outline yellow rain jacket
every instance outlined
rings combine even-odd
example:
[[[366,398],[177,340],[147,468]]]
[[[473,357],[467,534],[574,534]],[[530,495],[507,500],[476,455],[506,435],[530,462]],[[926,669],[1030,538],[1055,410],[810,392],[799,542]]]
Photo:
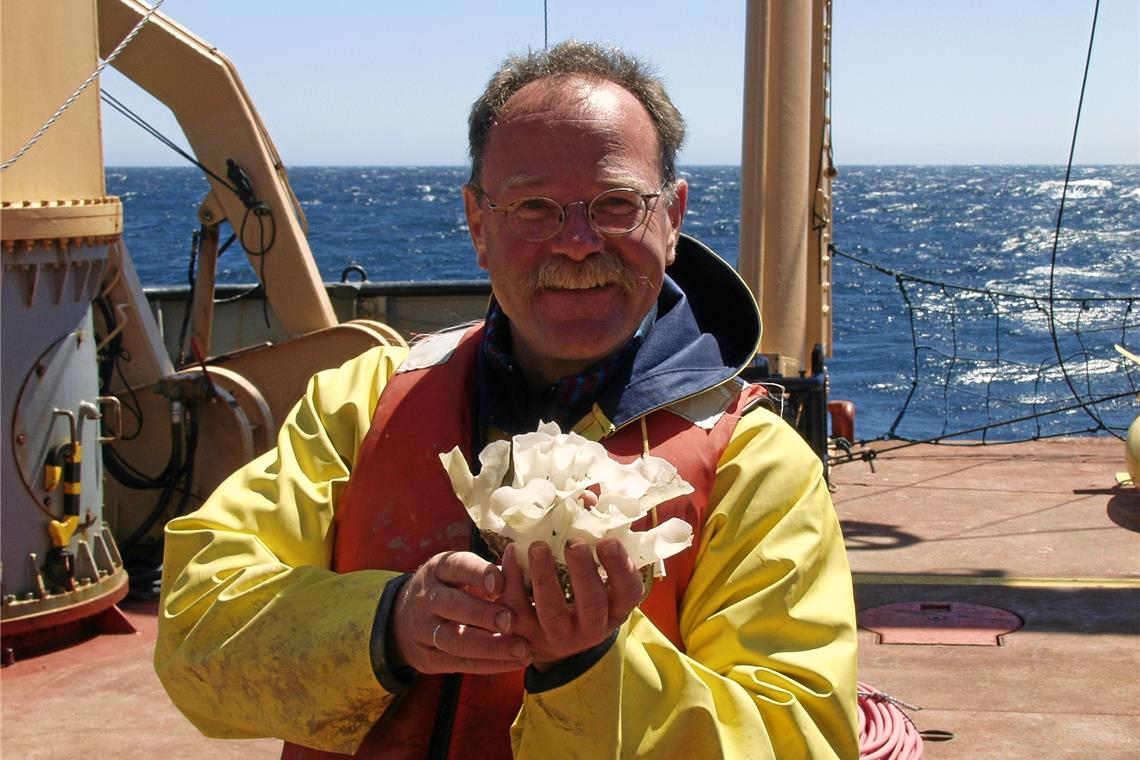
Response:
[[[781,420],[761,408],[742,417],[718,463],[692,575],[678,612],[683,652],[637,609],[621,628],[613,646],[589,669],[563,685],[525,696],[511,731],[517,757],[857,758],[855,685],[856,635],[850,576],[838,525],[818,460],[798,435]],[[370,637],[384,587],[400,573],[378,570],[333,572],[334,515],[384,387],[407,353],[406,349],[374,349],[336,369],[318,374],[279,432],[278,446],[229,477],[200,510],[168,524],[156,669],[172,700],[203,733],[217,737],[278,737],[299,745],[352,754],[395,697],[379,684],[370,655]]]

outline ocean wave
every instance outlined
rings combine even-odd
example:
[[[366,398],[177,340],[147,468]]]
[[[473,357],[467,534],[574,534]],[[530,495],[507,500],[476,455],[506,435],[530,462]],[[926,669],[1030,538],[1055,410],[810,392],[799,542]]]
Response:
[[[1098,276],[1102,274],[1095,265],[1073,266],[1058,265],[1058,266],[1042,265],[1025,270],[1023,274],[1024,279],[1048,283],[1051,276],[1055,282]]]
[[[1055,363],[1044,367],[1007,362],[974,368],[953,374],[949,384],[968,386],[991,385],[1010,385],[1014,386],[1032,384],[1036,386],[1063,383],[1067,375],[1071,379],[1107,375],[1119,371],[1119,362],[1108,358],[1090,358],[1085,360],[1075,359],[1066,360],[1064,369]],[[1045,403],[1052,400],[1047,393],[1029,391],[1030,395],[1019,395],[1017,399],[1020,403]]]
[[[1055,239],[1060,250],[1067,250],[1096,240],[1095,233],[1069,228],[1062,228],[1058,237],[1055,228],[1039,226],[1031,228],[1005,238],[1000,245],[1000,251],[1005,252],[1011,252],[1021,250],[1036,253],[1052,250]]]
[[[909,383],[904,383],[898,382],[894,383],[884,382],[876,382],[867,384],[867,389],[873,391],[896,392],[900,392],[905,390],[909,387]]]
[[[1065,193],[1066,198],[1101,198],[1114,186],[1110,180],[1100,179],[1084,179],[1069,182],[1068,189]],[[1064,180],[1046,180],[1029,189],[1030,194],[1045,195],[1059,200],[1065,185]]]
[[[985,358],[987,345],[997,347],[998,343],[993,341],[993,335],[1000,331],[1005,349],[1016,350],[1019,346],[1039,350],[1045,345],[1039,341],[1055,332],[1060,340],[1072,336],[1082,336],[1093,346],[1106,335],[1115,340],[1130,329],[1128,300],[1091,301],[1053,300],[1051,309],[1048,293],[1042,292],[1013,297],[1006,296],[998,297],[983,311],[953,311],[957,331],[961,333],[957,338],[962,347],[973,345]],[[947,352],[956,351],[945,331],[946,313],[926,310],[927,318],[935,323],[933,327],[926,327],[924,323],[916,326],[916,330],[930,348],[940,346]]]
[[[721,180],[719,181],[713,181],[700,187],[699,189],[703,196],[723,193],[728,192],[736,192],[739,188],[739,182],[728,180]]]

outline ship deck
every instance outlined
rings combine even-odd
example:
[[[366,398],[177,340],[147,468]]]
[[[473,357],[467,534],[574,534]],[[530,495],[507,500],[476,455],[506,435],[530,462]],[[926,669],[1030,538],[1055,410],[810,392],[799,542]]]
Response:
[[[1140,750],[1140,491],[1116,486],[1115,473],[1124,469],[1124,445],[1113,439],[1075,438],[983,447],[915,446],[879,457],[873,474],[865,464],[847,464],[833,469],[836,505],[845,529],[860,614],[860,678],[898,699],[923,708],[910,715],[919,729],[951,732],[952,741],[926,743],[927,758],[1136,758]],[[991,645],[952,643],[955,605],[980,605],[1015,613],[1024,624],[1014,632],[998,636],[1000,621],[973,626],[990,632]],[[883,633],[885,641],[897,635],[930,643],[879,643],[880,635],[866,629],[871,607],[902,602],[925,604],[930,611],[926,623],[904,620]]]
[[[880,455],[873,471],[863,462],[832,467],[836,507],[845,528],[862,626],[879,606],[905,602],[911,612],[860,629],[860,678],[901,701],[923,708],[910,714],[919,730],[952,733],[952,740],[925,743],[927,758],[1135,758],[1140,750],[1140,492],[1115,485],[1115,473],[1123,468],[1123,444],[1111,439],[1080,438],[984,447],[915,446]],[[66,650],[18,661],[1,671],[0,755],[27,759],[106,755],[121,758],[277,758],[281,743],[270,740],[217,741],[203,738],[170,705],[150,666],[155,627],[155,604],[128,600],[120,606],[137,633],[99,636]],[[997,613],[977,618],[988,607],[1017,615],[1016,630],[1006,634]],[[961,643],[964,632],[988,638],[990,643]],[[896,637],[923,643],[886,643]]]

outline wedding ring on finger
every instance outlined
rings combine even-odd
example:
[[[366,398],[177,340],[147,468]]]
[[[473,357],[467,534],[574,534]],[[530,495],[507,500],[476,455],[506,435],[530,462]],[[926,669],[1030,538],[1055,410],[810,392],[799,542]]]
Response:
[[[439,623],[434,629],[432,635],[432,643],[434,648],[440,649],[438,642],[438,634],[444,623]]]

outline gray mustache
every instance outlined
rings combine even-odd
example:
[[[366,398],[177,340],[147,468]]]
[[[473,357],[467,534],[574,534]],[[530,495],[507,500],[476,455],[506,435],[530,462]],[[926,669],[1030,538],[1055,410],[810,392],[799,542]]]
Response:
[[[545,260],[529,279],[532,293],[545,288],[569,289],[579,289],[612,285],[616,285],[629,295],[638,287],[641,277],[627,267],[613,254],[602,252],[593,254],[579,263],[565,257],[556,257]]]

